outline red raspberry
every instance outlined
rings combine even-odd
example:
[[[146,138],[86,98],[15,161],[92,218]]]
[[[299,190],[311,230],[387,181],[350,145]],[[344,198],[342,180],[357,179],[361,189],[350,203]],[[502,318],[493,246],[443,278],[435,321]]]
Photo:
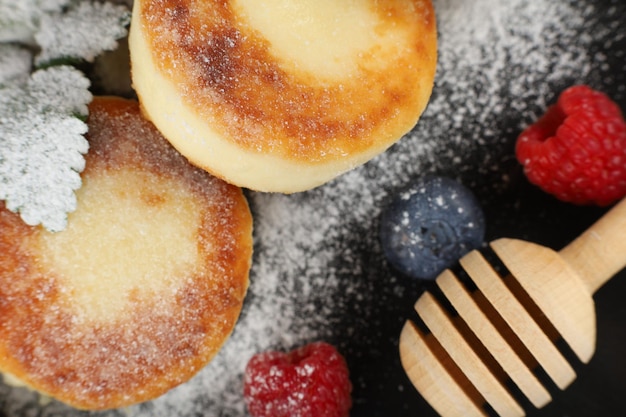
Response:
[[[574,86],[564,91],[560,96],[556,105],[551,106],[543,117],[524,131],[519,137],[516,144],[516,155],[529,181],[537,185],[545,191],[564,201],[580,204],[608,205],[626,195],[626,124],[618,106],[605,95],[586,86]]]
[[[250,414],[254,417],[347,417],[351,406],[351,385],[348,369],[344,359],[333,346],[323,342],[316,342],[287,353],[271,351],[258,354],[252,357],[246,368],[244,380],[244,395]]]

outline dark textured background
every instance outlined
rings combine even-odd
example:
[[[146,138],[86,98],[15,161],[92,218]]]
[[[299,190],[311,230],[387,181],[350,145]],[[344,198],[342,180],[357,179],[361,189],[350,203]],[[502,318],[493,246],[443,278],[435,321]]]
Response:
[[[604,213],[605,209],[575,206],[557,201],[528,184],[516,162],[503,157],[497,169],[487,175],[479,169],[461,173],[464,182],[471,185],[482,200],[487,220],[487,241],[502,237],[520,238],[559,250],[576,237]],[[549,389],[554,400],[543,409],[526,408],[529,416],[550,417],[626,416],[626,283],[626,269],[622,271],[597,291],[594,297],[597,310],[597,350],[589,364],[572,363],[578,378],[564,391]],[[356,388],[352,417],[397,416],[437,416],[430,406],[418,395],[402,372],[397,372],[400,367],[396,345],[390,346],[384,337],[378,347],[365,361],[351,363],[352,371],[378,382],[363,389]],[[620,30],[611,34],[613,42],[607,43],[606,37],[597,37],[592,43],[591,53],[602,52],[608,57],[606,63],[594,62],[587,76],[574,80],[562,80],[554,86],[554,97],[548,101],[553,103],[559,91],[574,83],[586,83],[609,94],[620,106],[624,113],[626,109],[626,2],[619,0],[569,1],[573,6],[589,10],[584,27],[585,34],[592,37],[609,24],[615,24]],[[405,317],[412,317],[412,306],[424,289],[424,285],[407,281],[412,286],[403,304],[383,306],[380,313],[381,323],[376,323],[393,337],[398,334]],[[507,139],[502,148],[503,152],[513,152],[518,116],[512,112],[509,118],[504,114],[497,127],[501,135]],[[505,171],[512,179],[507,188],[494,194],[488,184]],[[606,17],[608,9],[617,9],[611,20]],[[346,342],[348,350],[358,350],[359,346]],[[379,269],[378,273],[394,275],[393,271]],[[416,128],[428,131],[429,127],[426,123]],[[446,90],[440,88],[435,94],[446,95]],[[442,170],[443,175],[457,174]],[[564,42],[576,42],[575,38]],[[626,240],[626,229],[622,232]],[[475,155],[479,161],[482,155]]]
[[[337,276],[338,292],[331,296],[325,293],[302,300],[302,305],[293,308],[301,316],[294,321],[294,327],[308,322],[312,305],[335,304],[340,307],[323,329],[311,328],[338,347],[346,357],[354,384],[352,417],[432,416],[436,415],[410,384],[401,367],[398,352],[398,337],[406,319],[413,316],[412,306],[424,289],[424,285],[400,276],[387,265],[377,243],[378,215],[395,190],[421,174],[406,168],[387,169],[397,161],[407,163],[404,152],[411,147],[410,139],[391,149],[382,157],[360,168],[356,176],[372,179],[367,191],[349,187],[350,176],[346,176],[329,185],[282,200],[296,207],[309,208],[315,213],[339,213],[345,216],[339,230],[326,242],[336,254],[326,267]],[[456,177],[475,191],[485,210],[487,221],[487,241],[506,236],[528,240],[559,250],[603,214],[604,209],[575,206],[559,202],[528,184],[512,155],[520,124],[532,121],[529,113],[542,113],[539,103],[522,116],[510,107],[518,98],[505,90],[501,92],[502,112],[486,118],[492,137],[499,139],[488,146],[469,149],[460,166],[452,163],[423,164],[421,171]],[[626,302],[626,271],[622,271],[595,294],[597,317],[597,351],[588,365],[573,363],[577,373],[576,381],[565,391],[552,390],[553,402],[542,410],[528,410],[529,416],[560,417],[626,416]],[[589,56],[604,55],[605,61],[592,62],[584,74],[565,79],[550,79],[548,89],[553,96],[542,98],[552,103],[560,91],[575,83],[586,83],[610,94],[624,110],[626,105],[626,2],[622,0],[562,0],[566,4],[585,11],[585,18],[576,36],[591,36]],[[89,414],[75,412],[55,403],[42,407],[33,402],[16,405],[12,396],[17,392],[0,384],[0,416],[60,416]],[[414,132],[415,137],[428,137],[434,134],[476,137],[485,126],[463,124],[448,132],[441,132],[440,116],[428,108]],[[168,404],[173,408],[157,415],[223,417],[242,417],[222,409],[219,398],[206,397],[197,397],[197,408],[185,407],[185,415],[176,411],[176,396]],[[432,99],[446,104],[453,87],[447,81],[461,77],[450,64],[442,62]],[[264,236],[256,235],[255,261],[261,260],[276,242],[264,240]],[[263,205],[272,198],[249,193],[253,214],[263,214]],[[468,74],[468,85],[479,93],[485,80],[478,68],[476,73]],[[511,65],[501,77],[523,77],[526,68]],[[242,315],[245,320],[250,305],[263,300],[252,289]],[[141,406],[137,415],[154,415],[158,404]],[[302,263],[302,276],[318,277],[308,270],[308,260],[293,260]],[[451,113],[467,103],[450,102],[445,109]],[[560,39],[563,46],[578,43],[578,37]],[[125,416],[124,409],[101,414],[108,416]],[[365,208],[360,212],[361,194],[369,197]],[[526,100],[540,98],[532,95],[534,85],[529,85]],[[94,88],[95,93],[112,92],[101,88],[96,80]],[[279,340],[272,340],[267,345],[286,348]],[[259,279],[259,272],[253,267],[251,281]],[[275,291],[291,291],[292,287],[284,286]],[[503,175],[509,180],[499,188]],[[619,28],[614,32],[606,32],[607,27]],[[346,199],[345,192],[354,196],[354,200]],[[351,211],[359,211],[360,216],[350,216]],[[298,269],[288,269],[284,277]],[[397,292],[398,285],[403,288],[400,297]]]

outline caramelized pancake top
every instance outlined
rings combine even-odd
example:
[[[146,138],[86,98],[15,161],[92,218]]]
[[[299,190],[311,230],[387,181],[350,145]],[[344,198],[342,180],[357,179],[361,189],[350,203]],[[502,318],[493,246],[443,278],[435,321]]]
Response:
[[[192,166],[162,138],[153,125],[143,119],[135,102],[111,98],[94,100],[90,108],[88,140],[90,145],[82,188],[78,192],[78,209],[70,215],[67,230],[55,234],[24,224],[17,215],[0,206],[0,317],[0,372],[7,372],[33,388],[78,408],[99,409],[118,407],[150,399],[189,379],[214,356],[232,330],[240,311],[247,288],[252,247],[250,211],[240,189],[225,183]]]
[[[262,7],[249,0],[210,2],[187,0],[141,0],[138,20],[158,71],[178,89],[184,103],[217,132],[245,150],[311,164],[339,160],[351,155],[371,153],[371,148],[384,149],[412,127],[425,107],[431,92],[436,60],[436,28],[434,11],[430,0],[394,0],[383,2],[370,0],[289,2],[285,0],[275,0]],[[263,11],[270,10],[284,13],[278,17]],[[302,20],[306,15],[313,23]]]

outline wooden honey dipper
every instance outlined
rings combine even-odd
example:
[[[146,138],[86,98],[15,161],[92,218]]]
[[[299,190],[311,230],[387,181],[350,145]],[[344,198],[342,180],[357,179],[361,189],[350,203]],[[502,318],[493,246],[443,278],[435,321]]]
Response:
[[[534,407],[540,408],[552,400],[549,392],[532,371],[538,364],[559,389],[565,389],[576,377],[574,370],[552,340],[562,338],[581,361],[586,364],[595,352],[596,324],[593,294],[626,265],[626,200],[625,198],[576,239],[558,253],[537,244],[506,238],[495,240],[489,244],[511,274],[502,278],[478,251],[471,251],[460,260],[461,266],[477,287],[476,291],[469,290],[453,272],[446,270],[436,278],[436,285],[458,315],[451,314],[431,292],[425,292],[415,304],[415,309],[430,332],[424,331],[411,321],[407,321],[401,333],[399,347],[402,364],[409,378],[420,393],[441,416],[486,416],[485,402],[500,416],[524,416],[524,410],[506,387],[506,381],[512,382]]]

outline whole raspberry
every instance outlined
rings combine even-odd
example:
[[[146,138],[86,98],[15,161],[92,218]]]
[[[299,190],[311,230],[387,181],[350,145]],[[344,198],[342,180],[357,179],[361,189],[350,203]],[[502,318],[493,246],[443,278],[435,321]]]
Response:
[[[244,397],[250,414],[254,417],[347,417],[351,406],[351,385],[348,369],[344,359],[333,346],[323,342],[312,343],[288,353],[272,351],[261,353],[252,357],[246,368],[244,380]]]
[[[549,108],[543,117],[524,131],[519,137],[516,144],[516,155],[529,181],[537,185],[545,191],[564,201],[580,204],[608,205],[626,195],[626,124],[618,106],[605,95],[586,86],[574,86],[564,91],[560,96],[557,103]]]

